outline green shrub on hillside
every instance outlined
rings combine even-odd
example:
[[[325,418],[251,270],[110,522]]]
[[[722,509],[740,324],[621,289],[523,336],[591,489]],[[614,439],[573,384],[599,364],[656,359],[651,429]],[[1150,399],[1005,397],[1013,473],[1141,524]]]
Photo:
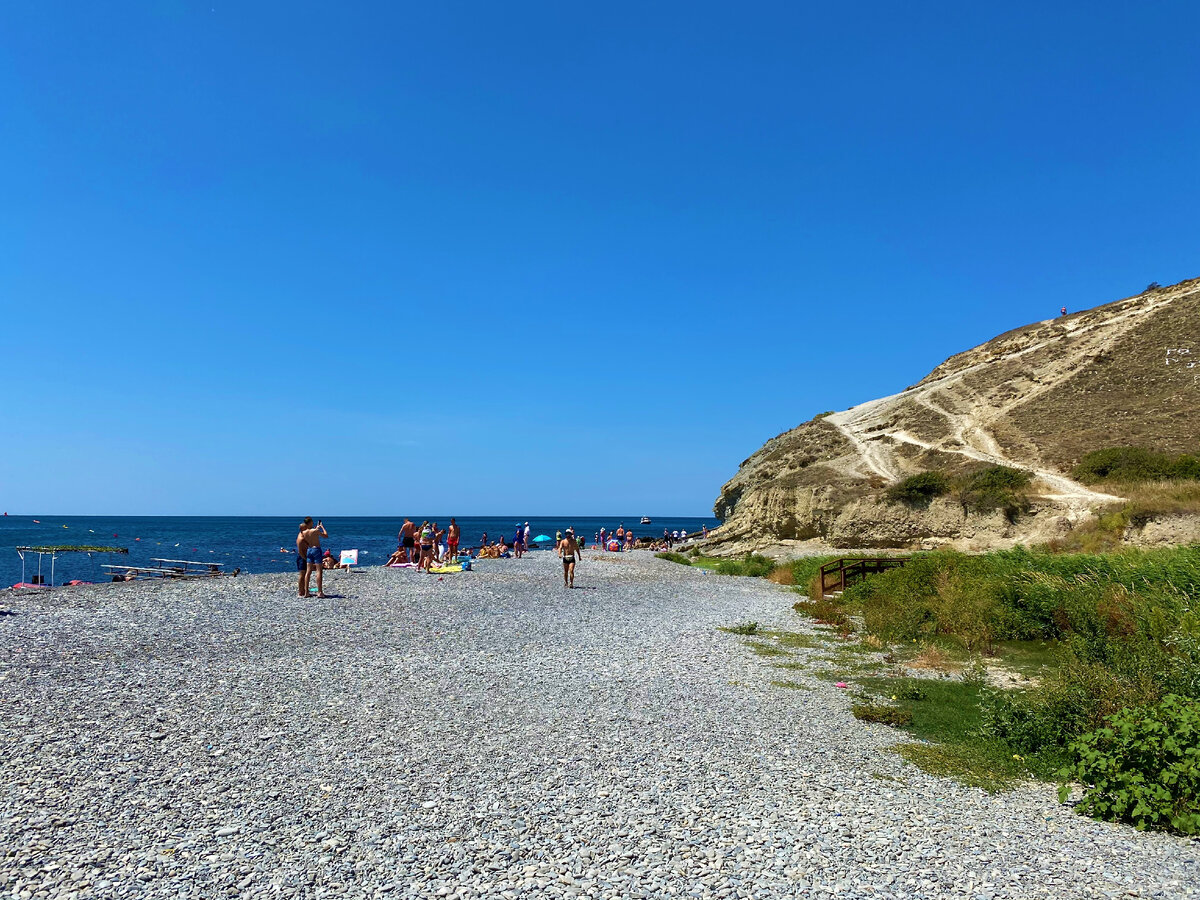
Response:
[[[952,479],[944,473],[935,470],[918,473],[905,479],[890,487],[885,496],[890,502],[926,505],[935,497],[954,492],[966,511],[989,512],[1000,508],[1011,518],[1028,509],[1029,503],[1024,490],[1032,479],[1029,472],[1004,466],[990,466]]]
[[[1086,454],[1072,472],[1072,477],[1081,482],[1090,484],[1108,481],[1130,483],[1148,481],[1178,479],[1183,480],[1200,480],[1200,457],[1187,454],[1173,455],[1138,447],[1116,447],[1094,451]]]
[[[913,504],[927,504],[934,498],[948,493],[952,486],[950,478],[940,471],[926,471],[908,477],[889,488],[886,495],[890,501]]]
[[[662,559],[686,566],[691,566],[691,561],[685,556],[675,552],[658,552],[654,554],[657,558]]]
[[[1070,789],[1067,780],[1076,780],[1086,787],[1080,810],[1099,819],[1128,823],[1139,829],[1168,830],[1187,835],[1200,834],[1200,701],[1171,694],[1154,706],[1128,708],[1113,714],[1105,726],[1082,736],[1070,746],[1076,761],[1060,773],[1059,800],[1066,801]]]
[[[1029,472],[1004,466],[992,466],[967,475],[960,483],[958,495],[965,508],[978,512],[1002,510],[1010,519],[1029,508],[1029,502],[1024,492],[1031,479]]]

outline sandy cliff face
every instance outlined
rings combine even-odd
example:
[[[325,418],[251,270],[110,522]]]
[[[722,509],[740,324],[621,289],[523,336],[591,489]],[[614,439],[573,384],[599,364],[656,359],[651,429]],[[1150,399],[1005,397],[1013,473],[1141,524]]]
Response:
[[[980,549],[1046,540],[1070,528],[1098,505],[1119,499],[1072,481],[1068,474],[1084,453],[1105,447],[1136,444],[1174,452],[1195,451],[1200,433],[1200,278],[1071,315],[1017,329],[951,358],[907,390],[805,423],[775,438],[742,463],[713,506],[724,522],[716,535],[718,548],[732,553],[780,542],[818,540],[839,547],[915,547],[941,545]],[[986,465],[1005,465],[1033,472],[1033,508],[1011,521],[1002,514],[972,515],[951,500],[938,500],[924,510],[885,501],[886,487],[916,472],[938,469],[952,473]]]

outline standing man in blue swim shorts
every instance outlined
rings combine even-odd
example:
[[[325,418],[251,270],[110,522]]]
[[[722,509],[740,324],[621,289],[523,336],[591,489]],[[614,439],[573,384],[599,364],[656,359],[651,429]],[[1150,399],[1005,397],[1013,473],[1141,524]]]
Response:
[[[305,548],[306,570],[303,581],[302,597],[308,597],[311,575],[316,572],[318,584],[318,599],[326,599],[323,590],[323,578],[322,555],[320,540],[322,536],[328,537],[328,533],[320,520],[314,527],[310,516],[305,518],[305,529],[301,531],[298,541],[298,551],[302,540]]]
[[[305,535],[306,530],[311,527],[311,519],[299,523],[299,530],[296,542],[296,566],[298,574],[298,596],[302,598],[307,596],[307,560],[306,556],[307,542]]]

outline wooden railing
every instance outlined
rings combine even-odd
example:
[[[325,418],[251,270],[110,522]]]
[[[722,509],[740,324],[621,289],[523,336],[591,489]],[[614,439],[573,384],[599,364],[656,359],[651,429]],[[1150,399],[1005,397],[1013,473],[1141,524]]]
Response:
[[[910,557],[890,556],[889,557],[841,558],[821,566],[820,572],[822,595],[835,590],[843,591],[850,585],[862,580],[869,575],[905,566]]]

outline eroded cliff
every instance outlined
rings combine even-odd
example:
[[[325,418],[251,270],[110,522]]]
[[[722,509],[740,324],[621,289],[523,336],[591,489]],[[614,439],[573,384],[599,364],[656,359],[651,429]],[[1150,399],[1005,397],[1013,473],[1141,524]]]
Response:
[[[915,547],[944,545],[976,549],[1042,541],[1059,535],[1116,497],[1074,482],[1068,474],[1084,453],[1105,447],[1135,444],[1178,453],[1196,449],[1200,436],[1200,278],[1015,330],[948,359],[905,391],[809,421],[772,439],[742,463],[715,503],[714,511],[724,522],[713,538],[715,551],[734,552],[787,542],[815,540],[837,547]],[[924,506],[888,502],[885,489],[909,475],[934,469],[952,474],[996,464],[1032,472],[1031,504],[1017,516],[998,511],[977,514],[953,499],[941,498]]]

